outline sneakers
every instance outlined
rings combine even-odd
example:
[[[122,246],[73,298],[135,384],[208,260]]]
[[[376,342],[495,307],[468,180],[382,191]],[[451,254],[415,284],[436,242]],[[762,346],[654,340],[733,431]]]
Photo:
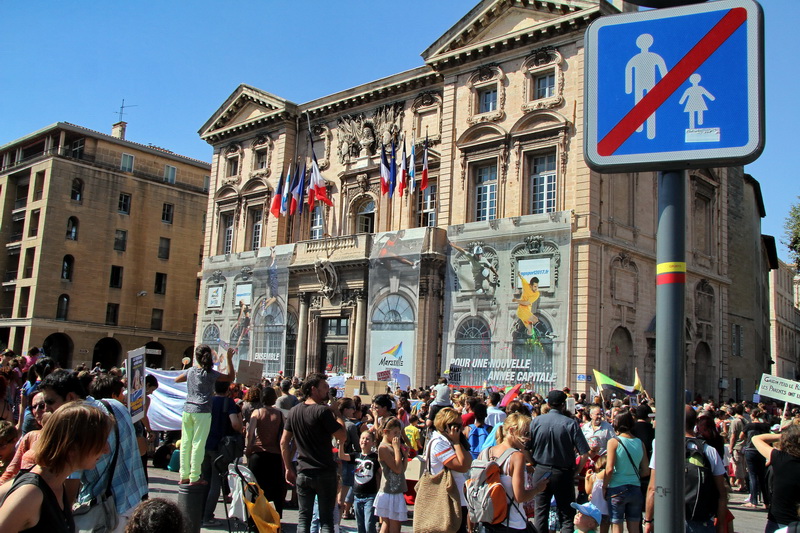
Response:
[[[218,519],[214,518],[209,518],[211,519],[204,520],[202,523],[202,527],[216,527],[222,524],[222,521]]]

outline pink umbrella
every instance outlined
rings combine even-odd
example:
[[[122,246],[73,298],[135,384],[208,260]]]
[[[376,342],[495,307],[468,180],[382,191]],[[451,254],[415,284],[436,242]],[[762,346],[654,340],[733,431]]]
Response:
[[[523,384],[517,384],[510,389],[504,396],[500,404],[500,407],[505,407],[509,403],[518,397],[520,391]]]

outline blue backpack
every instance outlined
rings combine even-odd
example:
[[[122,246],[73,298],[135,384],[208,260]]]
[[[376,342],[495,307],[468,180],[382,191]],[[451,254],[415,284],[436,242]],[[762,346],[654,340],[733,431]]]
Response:
[[[491,426],[484,425],[479,427],[475,424],[472,424],[468,426],[471,430],[468,437],[468,442],[470,446],[470,453],[475,460],[484,447],[485,442],[492,430]]]

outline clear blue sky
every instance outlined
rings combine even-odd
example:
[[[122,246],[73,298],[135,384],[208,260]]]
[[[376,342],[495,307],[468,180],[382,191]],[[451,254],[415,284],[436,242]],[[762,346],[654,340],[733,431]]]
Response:
[[[110,2],[106,1],[58,2],[5,0],[0,13],[0,145],[60,120],[108,133],[123,99],[130,107],[123,118],[128,122],[127,139],[160,146],[190,157],[210,161],[212,148],[198,138],[197,131],[239,84],[246,83],[299,103],[422,65],[421,52],[474,6],[478,0],[330,1],[253,1],[223,2],[203,0]],[[745,169],[762,184],[767,212],[761,231],[782,240],[783,222],[791,204],[798,201],[800,182],[791,176],[797,161],[789,158],[800,149],[794,133],[800,123],[797,92],[800,85],[800,17],[799,0],[762,0],[765,16],[767,143],[762,157]],[[779,243],[779,255],[786,261],[786,248]]]

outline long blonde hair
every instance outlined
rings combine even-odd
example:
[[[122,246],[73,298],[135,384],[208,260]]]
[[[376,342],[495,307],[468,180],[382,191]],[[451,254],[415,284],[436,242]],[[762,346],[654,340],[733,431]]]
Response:
[[[499,444],[504,442],[508,434],[513,429],[515,434],[519,436],[524,435],[528,432],[532,420],[531,417],[524,413],[518,411],[512,413],[507,416],[502,425],[498,426],[496,439]]]

